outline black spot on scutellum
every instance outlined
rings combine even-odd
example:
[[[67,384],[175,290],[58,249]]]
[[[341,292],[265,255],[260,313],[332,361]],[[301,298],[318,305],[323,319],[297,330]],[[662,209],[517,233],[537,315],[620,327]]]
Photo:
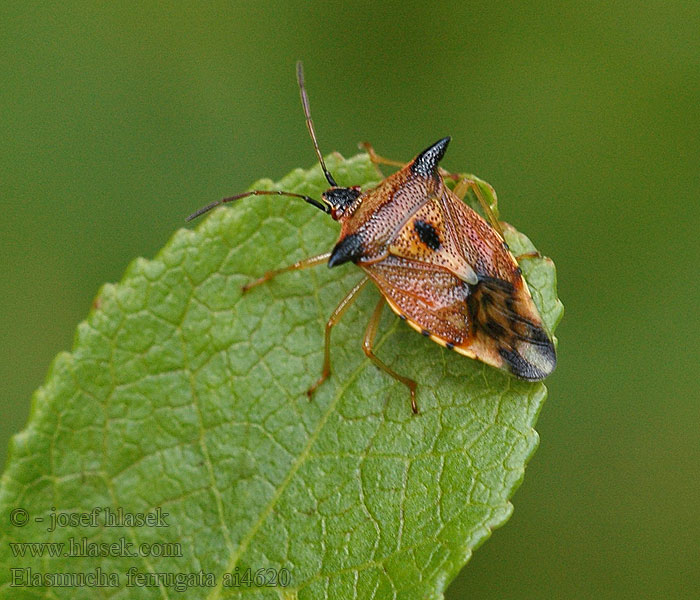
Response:
[[[364,252],[361,237],[357,234],[350,234],[339,241],[334,248],[329,259],[328,264],[329,268],[351,261],[354,262],[363,256]]]
[[[422,152],[416,157],[411,165],[411,171],[414,175],[418,175],[424,177],[436,176],[439,162],[443,157],[451,138],[448,136],[437,141]]]
[[[441,245],[439,237],[437,232],[433,225],[425,221],[418,219],[414,220],[414,228],[420,239],[426,246],[433,250],[437,251]]]

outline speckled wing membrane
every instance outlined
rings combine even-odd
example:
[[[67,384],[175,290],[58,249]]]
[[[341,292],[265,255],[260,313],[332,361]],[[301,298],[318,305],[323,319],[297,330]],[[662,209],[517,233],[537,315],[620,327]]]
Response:
[[[436,168],[429,174],[412,168],[420,156],[413,162],[358,198],[356,207],[351,207],[337,249],[352,248],[352,260],[362,267],[379,288],[393,310],[413,327],[439,344],[498,368],[505,368],[518,377],[529,380],[539,380],[551,373],[557,363],[553,344],[533,302],[519,267],[499,233],[446,187]]]

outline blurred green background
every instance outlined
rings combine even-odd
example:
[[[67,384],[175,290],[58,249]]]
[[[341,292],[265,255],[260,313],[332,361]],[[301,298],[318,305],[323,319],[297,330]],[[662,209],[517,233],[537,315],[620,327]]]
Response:
[[[477,553],[449,590],[448,598],[629,598],[696,597],[700,588],[700,400],[698,390],[698,219],[700,212],[700,8],[699,2],[381,2],[194,3],[80,2],[31,4],[14,0],[0,4],[2,60],[0,64],[0,192],[3,200],[0,335],[3,350],[0,448],[4,456],[9,437],[26,423],[32,391],[42,383],[54,354],[68,348],[101,283],[118,279],[135,256],[153,256],[192,210],[209,201],[242,190],[258,177],[280,178],[296,166],[310,167],[315,159],[303,122],[294,75],[294,61],[304,59],[312,107],[323,151],[354,155],[357,141],[371,140],[384,155],[407,160],[442,135],[454,137],[444,166],[474,172],[496,186],[504,218],[526,232],[558,265],[560,295],[568,309],[559,331],[561,364],[548,383],[550,395],[538,422],[541,444],[514,499],[515,514]]]

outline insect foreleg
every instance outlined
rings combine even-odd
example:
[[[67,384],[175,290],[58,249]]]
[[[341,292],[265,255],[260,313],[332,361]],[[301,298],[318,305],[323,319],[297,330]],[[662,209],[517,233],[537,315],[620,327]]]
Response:
[[[245,293],[250,289],[259,285],[273,278],[282,273],[290,271],[299,270],[311,267],[327,262],[330,256],[330,252],[328,252],[323,254],[307,258],[296,262],[286,267],[266,272],[263,276],[242,286],[242,292]]]
[[[366,328],[363,343],[363,349],[368,358],[379,368],[395,379],[401,382],[409,388],[411,401],[411,406],[414,414],[418,413],[415,397],[416,382],[395,372],[376,356],[373,351],[373,346],[383,307],[386,299],[382,296],[379,301]]]
[[[356,299],[359,293],[368,281],[368,277],[364,277],[361,281],[357,283],[341,301],[333,312],[326,324],[325,332],[324,360],[321,374],[319,378],[306,392],[310,400],[317,388],[327,379],[330,374],[330,344],[332,327],[336,325],[348,308]]]

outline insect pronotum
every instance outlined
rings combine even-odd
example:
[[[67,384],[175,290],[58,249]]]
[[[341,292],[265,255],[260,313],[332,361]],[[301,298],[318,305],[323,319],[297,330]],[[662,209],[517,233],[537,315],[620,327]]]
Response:
[[[384,303],[413,328],[446,348],[504,370],[521,379],[536,381],[546,377],[555,369],[556,357],[553,341],[534,304],[520,268],[504,240],[500,224],[491,211],[475,181],[451,174],[438,167],[451,138],[443,137],[405,164],[379,157],[368,144],[364,144],[374,164],[388,164],[401,168],[374,188],[363,192],[358,186],[340,187],[327,168],[318,145],[304,82],[302,63],[297,64],[297,78],[307,127],[319,162],[330,188],[317,200],[305,195],[282,191],[250,191],[214,202],[189,215],[188,222],[219,205],[250,196],[277,195],[299,198],[328,214],[342,225],[339,238],[332,251],[305,259],[283,268],[268,272],[243,286],[244,292],[283,273],[325,263],[332,268],[352,261],[364,271],[365,277],[350,290],[333,312],[326,325],[324,358],[320,377],[307,391],[309,398],[331,373],[330,338],[332,329],[368,282],[373,281],[381,295],[365,331],[362,349],[375,365],[409,389],[412,411],[418,413],[415,381],[396,372],[374,354],[373,345]],[[489,223],[462,201],[469,190],[473,191],[482,206]],[[445,183],[444,176],[458,180],[452,191]]]

